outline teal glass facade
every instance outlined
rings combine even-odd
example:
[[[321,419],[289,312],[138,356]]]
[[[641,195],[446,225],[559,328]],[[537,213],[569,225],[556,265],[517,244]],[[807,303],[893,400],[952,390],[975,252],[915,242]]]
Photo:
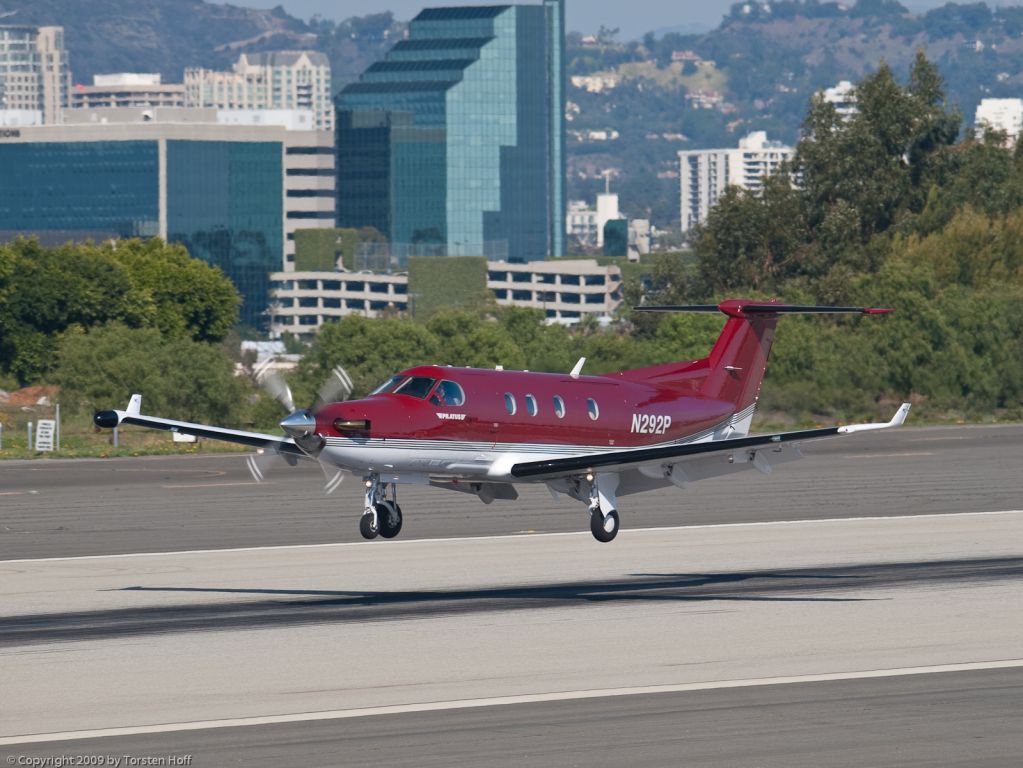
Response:
[[[262,326],[269,296],[269,274],[280,269],[284,236],[283,148],[281,142],[185,140],[166,139],[166,231],[168,241],[184,244],[191,255],[219,267],[233,280],[243,297],[241,321],[252,326]],[[0,143],[0,241],[20,235],[37,235],[43,242],[56,244],[72,240],[159,236],[160,232],[160,140]]]
[[[564,130],[563,5],[561,0],[548,0],[541,5],[426,9],[410,23],[409,35],[340,94],[337,100],[337,225],[344,227],[374,226],[391,239],[392,252],[478,255],[524,261],[564,254]]]
[[[278,142],[243,142],[167,140],[167,233],[169,241],[183,244],[192,256],[219,267],[231,278],[242,295],[241,322],[253,326],[261,326],[269,297],[269,273],[279,269],[283,247],[283,168],[282,145]]]
[[[159,233],[159,186],[158,145],[156,141],[99,141],[95,142],[26,142],[0,144],[0,230],[7,239],[19,234],[37,234],[47,241],[92,238],[154,236]]]

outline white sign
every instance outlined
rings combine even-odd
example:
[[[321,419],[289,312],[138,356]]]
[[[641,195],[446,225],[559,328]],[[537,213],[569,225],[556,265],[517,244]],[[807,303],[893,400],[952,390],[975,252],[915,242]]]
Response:
[[[54,449],[54,440],[56,425],[56,420],[39,420],[36,425],[35,448],[36,451],[48,451],[52,452]]]
[[[196,437],[192,435],[183,434],[176,431],[172,432],[172,439],[174,443],[196,443],[197,441]]]

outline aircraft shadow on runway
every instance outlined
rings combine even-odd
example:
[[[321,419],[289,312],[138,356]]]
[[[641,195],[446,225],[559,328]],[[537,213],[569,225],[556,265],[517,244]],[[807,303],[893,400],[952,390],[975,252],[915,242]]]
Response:
[[[314,624],[334,624],[423,619],[519,610],[538,610],[599,604],[648,603],[706,603],[785,602],[840,603],[889,598],[883,590],[1023,578],[1023,557],[862,565],[770,571],[697,574],[632,574],[623,578],[583,582],[454,590],[367,591],[165,586],[131,586],[112,591],[263,596],[267,598],[213,603],[151,606],[0,618],[0,647],[188,632],[283,628]]]

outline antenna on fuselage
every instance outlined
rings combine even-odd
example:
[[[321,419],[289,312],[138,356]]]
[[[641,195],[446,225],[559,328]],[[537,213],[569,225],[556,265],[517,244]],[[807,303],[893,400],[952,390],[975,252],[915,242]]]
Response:
[[[586,361],[586,357],[581,357],[576,364],[570,373],[571,378],[576,379],[578,378]]]

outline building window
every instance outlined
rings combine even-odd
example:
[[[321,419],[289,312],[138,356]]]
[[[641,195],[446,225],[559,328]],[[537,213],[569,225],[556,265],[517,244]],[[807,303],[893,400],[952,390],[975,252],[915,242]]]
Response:
[[[322,281],[323,291],[341,291],[341,282],[338,280],[328,280],[326,281]]]
[[[555,414],[559,419],[564,418],[565,414],[565,405],[563,399],[559,396],[554,396],[553,401]]]
[[[322,304],[323,308],[337,309],[341,308],[341,298],[322,298]]]
[[[587,403],[589,417],[593,420],[597,420],[599,417],[599,408],[597,402],[592,398],[588,398]]]
[[[298,300],[299,307],[308,308],[314,308],[318,306],[318,297],[300,297]]]
[[[506,409],[509,415],[515,415],[517,410],[516,401],[514,395],[510,393],[504,393],[504,400]]]
[[[535,398],[532,394],[527,394],[525,397],[527,412],[531,417],[537,415],[538,411],[537,402]]]

